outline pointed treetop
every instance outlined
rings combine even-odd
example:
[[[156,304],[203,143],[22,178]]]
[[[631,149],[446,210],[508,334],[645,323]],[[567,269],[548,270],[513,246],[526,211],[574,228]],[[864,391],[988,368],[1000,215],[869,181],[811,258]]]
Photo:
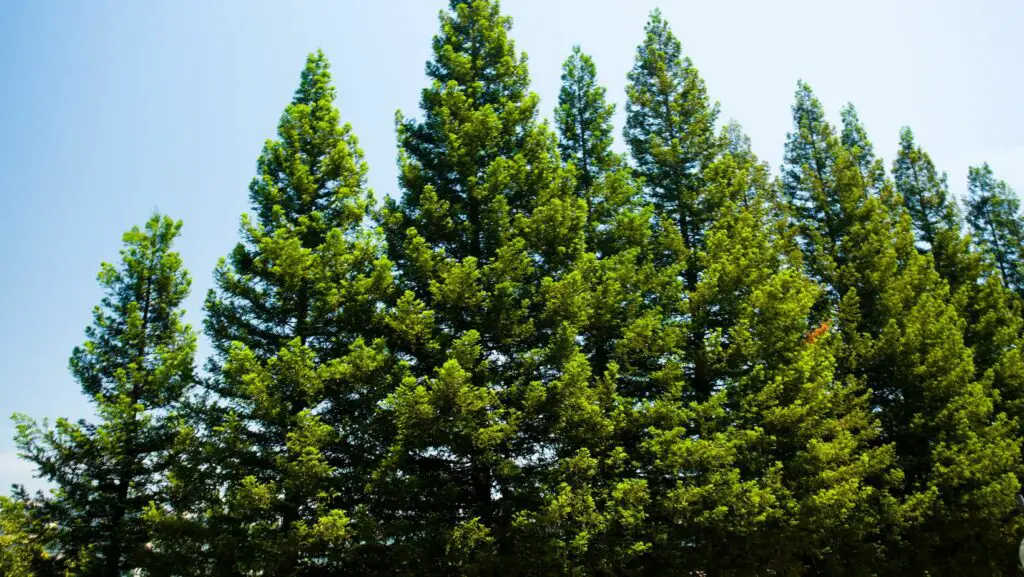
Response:
[[[741,124],[736,119],[731,119],[722,127],[722,132],[724,144],[724,151],[732,155],[739,157],[745,157],[752,154],[752,145],[750,137],[746,134]]]
[[[362,203],[373,200],[361,196],[367,170],[358,141],[348,124],[342,124],[340,114],[334,103],[335,91],[329,70],[329,61],[320,49],[308,56],[293,100],[285,109],[278,124],[277,140],[267,140],[257,164],[258,174],[250,184],[250,202],[261,226],[271,232],[285,226],[295,226],[303,215],[316,213],[321,235],[334,226],[348,227],[359,222],[363,211]]]
[[[841,110],[842,125],[841,140],[844,146],[851,150],[861,169],[865,173],[869,170],[874,160],[874,150],[853,103],[847,103]]]
[[[810,180],[823,181],[830,177],[833,159],[829,151],[837,145],[835,131],[826,118],[823,106],[808,83],[801,80],[798,84],[792,109],[793,129],[787,135],[782,172],[782,180],[789,197],[804,202],[808,201],[806,190],[811,187]]]
[[[564,161],[573,162],[578,172],[577,189],[584,190],[592,186],[600,174],[610,169],[615,162],[615,157],[611,150],[613,128],[612,123],[615,106],[606,101],[606,89],[597,84],[596,67],[591,58],[576,45],[562,66],[561,87],[558,106],[555,111],[555,120],[559,133],[559,149]]]
[[[317,49],[314,53],[308,55],[301,77],[300,84],[295,93],[293,100],[293,104],[312,104],[323,101],[333,103],[335,96],[335,90],[331,82],[330,67],[328,60],[321,49]]]
[[[832,171],[835,160],[834,153],[839,144],[835,130],[826,118],[824,108],[808,83],[798,80],[794,103],[792,107],[793,125],[792,131],[787,134],[782,172],[782,180],[788,196],[799,205],[814,202],[815,189],[819,189],[833,177]]]
[[[440,11],[441,32],[433,38],[433,59],[426,64],[426,75],[443,85],[453,82],[470,96],[478,106],[488,104],[499,107],[504,100],[516,102],[524,98],[529,91],[529,78],[525,54],[516,53],[514,41],[508,36],[513,19],[500,13],[500,3],[496,0],[451,0],[450,11]]]
[[[893,163],[892,174],[897,191],[903,199],[919,238],[931,246],[935,244],[936,236],[940,231],[958,229],[958,218],[956,212],[955,203],[949,194],[946,174],[937,171],[929,155],[915,143],[913,132],[909,127],[902,127],[900,135],[900,143],[896,158]]]
[[[75,348],[70,363],[71,370],[89,396],[101,394],[109,400],[125,392],[125,386],[131,386],[118,372],[139,357],[151,356],[173,360],[160,372],[168,389],[179,392],[190,382],[192,358],[190,349],[176,356],[176,348],[169,346],[179,341],[189,345],[192,329],[180,323],[183,315],[180,306],[190,292],[191,278],[184,268],[180,254],[171,250],[183,223],[155,213],[142,228],[136,226],[124,234],[120,265],[103,262],[98,279],[106,294],[93,314],[93,324],[85,330],[89,341],[83,346]],[[177,396],[163,390],[151,391],[141,387],[137,393],[146,396],[154,393],[153,401]],[[150,367],[137,367],[146,372]]]
[[[981,167],[969,167],[966,221],[970,226],[975,240],[981,249],[992,258],[1003,279],[1004,284],[1018,292],[1024,294],[1024,269],[1020,262],[1024,255],[1024,220],[1020,213],[1020,202],[1015,192],[1005,181],[996,179],[988,163],[984,163]]]
[[[648,50],[655,49],[661,51],[661,58],[670,61],[678,59],[681,55],[681,43],[671,30],[667,21],[663,18],[660,8],[654,8],[650,13],[645,29],[646,37],[644,42],[638,49],[638,56],[641,49]]]
[[[857,166],[862,183],[867,190],[884,198],[888,204],[900,205],[890,197],[892,189],[885,186],[885,170],[882,161],[875,156],[874,149],[865,129],[853,104],[849,103],[841,109],[842,129],[840,138],[843,145],[849,152]]]
[[[719,111],[718,104],[710,100],[704,81],[689,57],[682,57],[681,45],[658,10],[654,10],[645,28],[645,38],[637,48],[633,67],[628,74],[625,137],[636,165],[637,174],[645,178],[650,193],[659,207],[677,213],[674,218],[686,220],[686,205],[696,202],[702,183],[702,171],[713,162],[720,150],[720,143],[715,127]],[[684,228],[694,229],[683,236],[697,236],[704,223],[694,223],[695,227],[684,223]]]

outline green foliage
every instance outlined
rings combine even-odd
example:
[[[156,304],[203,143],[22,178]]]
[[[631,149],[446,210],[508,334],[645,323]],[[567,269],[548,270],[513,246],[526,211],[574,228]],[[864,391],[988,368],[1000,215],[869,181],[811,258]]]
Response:
[[[103,263],[98,279],[106,294],[94,311],[92,325],[86,329],[86,343],[74,350],[69,366],[85,393],[93,401],[100,422],[58,420],[54,428],[17,415],[18,431],[16,440],[22,455],[37,467],[37,475],[54,485],[53,495],[39,502],[42,517],[55,526],[55,549],[65,559],[81,559],[76,575],[108,575],[153,565],[148,544],[152,532],[142,515],[148,506],[165,503],[161,474],[172,458],[173,439],[179,420],[180,399],[193,382],[193,357],[197,340],[190,327],[182,322],[181,303],[189,292],[190,280],[178,254],[171,249],[182,223],[155,214],[142,229],[136,227],[125,234],[120,265]]]
[[[862,186],[872,194],[882,194],[884,190],[884,166],[882,160],[875,157],[873,147],[861,122],[858,114],[852,103],[848,103],[841,110],[842,128],[840,138],[841,143],[850,153],[856,163]]]
[[[692,61],[681,54],[681,45],[659,12],[654,10],[645,28],[645,38],[637,49],[633,69],[628,73],[625,139],[632,154],[636,175],[643,178],[645,192],[655,208],[655,221],[666,248],[661,259],[669,269],[676,263],[681,264],[680,277],[686,291],[694,291],[698,280],[698,252],[702,248],[705,234],[720,206],[726,199],[714,194],[706,194],[706,171],[718,155],[723,143],[714,130],[719,106],[708,98],[704,83]],[[686,372],[693,382],[693,389],[700,395],[709,395],[713,385],[708,374],[706,353],[703,347],[704,332],[700,326],[692,326],[687,343]],[[683,311],[665,311],[670,315]]]
[[[949,194],[946,175],[938,173],[929,155],[916,144],[913,133],[909,127],[905,127],[901,130],[899,148],[892,168],[894,183],[905,204],[916,234],[933,250],[937,242],[937,238],[943,231],[958,228],[958,222],[955,204]]]
[[[32,577],[36,575],[48,574],[52,571],[54,563],[46,548],[52,547],[55,531],[37,515],[32,514],[39,507],[22,491],[14,499],[0,496],[0,574],[12,577]]]
[[[582,196],[607,172],[613,167],[617,159],[611,151],[613,127],[611,122],[616,107],[606,101],[606,89],[597,84],[596,67],[591,58],[577,45],[562,67],[562,85],[559,94],[559,104],[553,116],[559,133],[559,150],[564,161],[573,163],[577,171],[577,192]]]
[[[944,176],[904,128],[890,178],[852,104],[844,107],[835,128],[808,84],[799,82],[780,179],[759,159],[737,121],[718,126],[719,107],[659,11],[652,12],[628,75],[625,138],[630,160],[613,152],[613,110],[591,59],[576,46],[564,64],[554,131],[539,120],[524,54],[518,53],[497,0],[451,0],[434,38],[418,119],[396,115],[400,194],[379,207],[365,184],[367,168],[357,140],[338,112],[327,59],[320,51],[309,55],[296,92],[259,157],[237,246],[217,265],[205,308],[205,330],[214,351],[199,387],[192,387],[195,337],[180,317],[190,281],[171,245],[181,225],[159,215],[126,234],[121,266],[104,265],[99,278],[107,293],[70,368],[97,408],[98,423],[60,421],[52,428],[18,415],[18,446],[55,491],[0,500],[0,575],[390,576],[903,575],[1006,575],[1024,524],[1013,508],[1024,474],[1024,326],[1019,259],[1024,235],[1016,197],[986,166],[971,169],[966,233]]]
[[[987,163],[979,167],[971,167],[968,176],[968,190],[966,219],[978,248],[991,259],[1004,284],[1024,296],[1024,271],[1021,267],[1021,260],[1024,255],[1024,222],[1020,214],[1020,203],[1015,193],[1004,181],[996,180]]]
[[[345,566],[365,483],[389,440],[376,422],[375,409],[390,391],[389,383],[397,366],[383,345],[384,306],[394,295],[391,264],[382,254],[383,243],[377,231],[363,227],[374,210],[373,196],[364,188],[366,166],[351,127],[340,124],[326,58],[319,52],[309,56],[292,103],[286,108],[278,128],[279,139],[266,142],[249,192],[254,218],[242,216],[242,241],[215,270],[217,289],[208,294],[206,328],[217,354],[209,366],[214,373],[193,427],[180,442],[190,454],[171,480],[190,512],[192,528],[157,510],[151,514],[169,526],[164,552],[177,554],[188,572],[267,571],[273,574],[301,575]]]
[[[1020,447],[1005,414],[997,412],[991,390],[976,379],[972,351],[964,342],[965,325],[950,297],[948,286],[915,246],[910,217],[870,195],[858,173],[857,147],[836,146],[835,134],[823,117],[821,106],[805,84],[799,86],[794,114],[799,131],[790,135],[785,173],[794,211],[809,243],[827,265],[823,279],[837,297],[839,327],[844,341],[839,366],[841,374],[863,381],[872,391],[872,408],[881,421],[881,439],[893,447],[896,457],[893,478],[900,482],[890,491],[899,504],[884,521],[893,524],[896,540],[887,545],[901,562],[891,561],[885,571],[965,572],[975,570],[987,551],[1007,542],[1008,532],[1014,528],[1012,498],[1020,486],[1016,478]],[[1007,567],[1007,557],[997,556],[984,561],[993,572]]]

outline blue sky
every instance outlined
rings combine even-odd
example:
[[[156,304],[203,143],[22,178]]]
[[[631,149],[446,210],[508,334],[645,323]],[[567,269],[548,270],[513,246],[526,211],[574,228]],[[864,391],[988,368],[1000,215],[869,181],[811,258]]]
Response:
[[[319,46],[332,61],[342,117],[353,125],[370,163],[370,184],[379,196],[397,194],[393,121],[396,109],[416,115],[419,92],[426,82],[423,71],[443,0],[257,2],[181,0],[174,2],[9,2],[0,21],[0,264],[0,418],[20,411],[36,417],[88,417],[92,411],[65,367],[101,294],[94,280],[100,261],[117,259],[121,233],[157,209],[185,221],[179,248],[195,280],[187,319],[198,327],[202,297],[210,286],[212,265],[236,243],[238,218],[247,207],[247,190],[263,140],[273,137],[277,121],[296,86],[305,55]],[[502,9],[514,18],[513,38],[528,55],[534,90],[542,97],[542,116],[549,117],[557,96],[561,63],[576,42],[595,58],[600,78],[619,107],[617,126],[621,129],[625,79],[649,11],[658,5],[706,80],[711,95],[721,103],[723,119],[736,118],[752,137],[756,152],[777,167],[790,121],[789,111],[797,78],[808,80],[835,118],[842,103],[855,103],[879,154],[891,161],[901,125],[909,125],[940,168],[949,171],[953,191],[962,193],[967,166],[986,161],[1018,191],[1024,190],[1024,84],[1019,58],[1024,52],[1024,4],[1018,0],[940,1],[863,0],[859,2],[643,0],[504,0]],[[15,459],[10,421],[0,421],[0,488],[17,481],[34,485],[29,468]]]

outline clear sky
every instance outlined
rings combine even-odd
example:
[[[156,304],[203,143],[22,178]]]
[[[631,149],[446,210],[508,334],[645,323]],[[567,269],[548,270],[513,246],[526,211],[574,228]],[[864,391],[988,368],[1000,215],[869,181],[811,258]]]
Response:
[[[397,109],[414,116],[439,12],[446,0],[304,0],[300,2],[179,0],[171,2],[40,1],[7,3],[0,21],[0,265],[0,487],[31,480],[30,469],[15,458],[9,415],[17,410],[38,417],[89,417],[92,411],[65,367],[72,348],[80,342],[100,293],[94,279],[101,261],[117,259],[121,233],[157,209],[185,222],[179,249],[195,280],[187,319],[198,327],[213,264],[236,243],[238,217],[247,207],[247,189],[263,141],[274,136],[277,121],[296,86],[306,53],[321,47],[332,62],[341,113],[358,134],[370,165],[370,184],[379,196],[397,194],[393,118]],[[808,80],[835,119],[845,101],[855,103],[879,154],[891,162],[901,125],[909,125],[940,168],[948,171],[954,192],[963,192],[967,166],[985,161],[1018,191],[1024,190],[1024,34],[1024,3],[1019,0],[863,0],[859,2],[722,0],[504,0],[502,9],[514,18],[512,37],[528,55],[534,90],[542,97],[542,115],[549,118],[557,97],[561,64],[575,42],[594,57],[600,78],[619,107],[617,126],[621,129],[625,79],[649,11],[658,5],[706,80],[710,94],[721,103],[723,119],[736,118],[752,137],[755,150],[776,168],[782,153],[796,80]]]

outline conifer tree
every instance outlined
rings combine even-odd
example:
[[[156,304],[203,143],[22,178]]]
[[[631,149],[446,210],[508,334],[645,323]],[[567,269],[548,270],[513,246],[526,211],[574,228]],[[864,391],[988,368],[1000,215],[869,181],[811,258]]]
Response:
[[[998,394],[999,402],[996,406],[1019,423],[1024,409],[1024,341],[1024,324],[1018,299],[991,273],[994,265],[972,248],[971,238],[963,233],[954,202],[949,196],[945,175],[938,175],[929,155],[916,145],[909,127],[901,131],[900,147],[893,171],[896,187],[905,202],[919,240],[927,245],[934,259],[936,270],[949,284],[955,306],[965,322],[964,340],[973,350],[977,378],[991,386]]]
[[[206,470],[181,473],[180,479],[203,485],[178,489],[200,493],[186,516],[196,520],[200,530],[163,518],[169,527],[165,550],[176,555],[189,550],[195,566],[183,570],[219,574],[305,575],[347,570],[352,551],[368,539],[360,530],[372,531],[372,521],[360,517],[364,510],[363,488],[389,442],[375,415],[377,406],[385,397],[398,368],[379,337],[384,329],[382,310],[392,295],[391,263],[382,255],[383,240],[363,223],[373,214],[374,199],[365,186],[366,165],[350,126],[341,124],[326,57],[319,51],[308,57],[297,91],[280,120],[277,139],[266,141],[249,191],[253,215],[241,217],[242,240],[215,271],[216,289],[207,294],[205,327],[216,352],[202,424],[205,437],[188,441]]]
[[[93,324],[86,329],[87,342],[74,350],[70,362],[71,371],[96,408],[99,423],[58,419],[53,429],[18,415],[17,443],[23,456],[37,466],[37,475],[54,485],[54,493],[41,504],[45,520],[56,525],[55,547],[63,559],[77,561],[76,575],[119,575],[135,569],[154,569],[148,547],[152,534],[143,514],[152,503],[165,503],[162,475],[171,453],[179,419],[177,415],[180,400],[193,382],[195,337],[190,327],[182,322],[181,303],[189,293],[190,279],[172,245],[182,225],[165,216],[154,215],[143,228],[135,227],[125,234],[120,264],[103,263],[98,279],[105,293],[100,305],[93,310]]]
[[[772,205],[774,193],[765,180],[738,178],[737,165],[753,169],[758,165],[728,153],[711,169],[710,182],[737,188],[708,233],[708,246],[702,257],[701,281],[693,298],[695,308],[716,316],[709,349],[723,390],[724,406],[716,434],[733,438],[729,448],[736,451],[736,475],[743,483],[735,495],[722,503],[740,503],[726,519],[737,526],[721,534],[720,550],[708,557],[713,567],[731,567],[733,574],[749,574],[769,569],[779,574],[866,574],[865,568],[881,557],[878,544],[880,513],[889,506],[887,470],[893,459],[891,447],[877,444],[879,425],[870,413],[866,392],[858,381],[838,375],[834,357],[837,341],[832,333],[833,319],[818,321],[813,309],[822,291],[802,272],[799,253],[793,249],[788,227]]]
[[[971,167],[968,176],[968,196],[966,200],[966,218],[972,233],[972,237],[981,251],[991,259],[1004,284],[1019,294],[1024,295],[1024,271],[1021,266],[1021,259],[1024,255],[1024,221],[1020,214],[1020,204],[1013,190],[1003,180],[996,180],[990,167],[987,163],[979,167]]]
[[[427,71],[433,83],[421,93],[422,120],[399,119],[401,201],[389,203],[385,216],[389,247],[406,290],[394,312],[392,326],[409,328],[396,331],[395,348],[408,358],[413,374],[392,397],[388,407],[396,422],[397,440],[378,478],[384,492],[394,495],[391,564],[406,572],[485,574],[501,569],[514,574],[541,570],[540,555],[552,563],[565,561],[563,530],[537,531],[534,527],[557,524],[560,518],[537,514],[541,502],[557,500],[558,457],[580,449],[552,430],[570,431],[584,419],[601,420],[588,368],[580,368],[571,322],[582,313],[574,293],[582,278],[568,273],[585,249],[586,203],[575,195],[571,175],[562,169],[554,136],[536,120],[538,97],[530,92],[525,58],[507,35],[512,21],[501,14],[497,1],[455,1],[440,15],[441,27]],[[558,376],[575,362],[573,378]],[[585,410],[574,416],[561,414],[570,407]],[[416,519],[416,530],[405,524],[404,518]],[[568,306],[568,320],[556,314]]]
[[[558,106],[555,110],[554,118],[559,134],[559,149],[563,161],[573,163],[576,169],[576,180],[577,194],[588,199],[587,191],[618,163],[616,156],[611,150],[613,128],[612,123],[615,107],[606,101],[606,89],[597,84],[597,71],[592,59],[576,44],[570,56],[563,64]]]
[[[612,117],[615,105],[606,102],[606,90],[596,83],[596,65],[577,45],[563,65],[562,85],[555,117],[563,162],[572,163],[576,171],[576,194],[587,201],[586,249],[596,257],[580,270],[591,282],[587,290],[594,292],[594,302],[605,306],[595,306],[585,330],[584,349],[589,357],[594,376],[603,375],[626,326],[647,308],[640,304],[643,295],[651,293],[652,285],[650,222],[653,213],[642,204],[641,191],[623,159],[612,151]]]
[[[825,116],[824,109],[807,83],[800,81],[798,85],[795,102],[792,108],[794,123],[793,131],[788,134],[782,171],[783,190],[788,202],[805,258],[808,272],[812,278],[821,282],[831,291],[837,270],[843,263],[841,253],[833,248],[839,246],[843,233],[849,225],[847,216],[839,207],[857,202],[858,196],[850,191],[851,185],[840,186],[838,180],[840,173],[836,166],[837,159],[835,153],[842,145]],[[834,301],[836,296],[830,292],[829,299]]]
[[[902,197],[912,221],[916,233],[929,249],[933,249],[939,234],[944,230],[958,228],[958,222],[955,203],[949,194],[946,173],[938,173],[929,155],[916,144],[913,133],[909,127],[904,127],[900,133],[900,144],[892,170],[895,186]]]
[[[883,182],[885,177],[883,161],[875,156],[873,146],[868,137],[856,109],[852,103],[848,103],[841,110],[842,129],[840,139],[843,145],[848,149],[855,160],[864,188],[870,192],[876,194],[883,192]]]
[[[902,199],[918,240],[933,257],[936,270],[949,283],[951,292],[955,294],[963,287],[975,284],[982,273],[982,261],[971,251],[970,238],[964,237],[955,200],[950,196],[945,173],[938,173],[929,155],[915,143],[913,134],[909,127],[904,127],[900,134],[900,143],[896,159],[893,164],[893,177],[896,190]]]
[[[689,57],[682,57],[681,45],[657,9],[651,15],[645,29],[645,38],[637,49],[633,68],[628,75],[625,138],[632,154],[636,175],[644,179],[646,194],[653,204],[657,221],[665,239],[678,238],[678,249],[666,251],[666,258],[681,264],[680,276],[685,291],[694,291],[698,280],[697,253],[703,245],[703,238],[722,199],[702,192],[706,183],[704,172],[720,152],[722,142],[714,130],[719,106],[710,101],[703,81]],[[708,376],[706,355],[703,349],[704,329],[694,324],[688,332],[687,353],[687,371],[695,392],[703,397],[709,395],[713,385]]]
[[[868,446],[877,432],[857,383],[833,376],[832,340],[811,313],[819,291],[800,271],[800,259],[777,203],[777,194],[765,164],[759,163],[739,125],[731,122],[723,131],[724,152],[705,171],[702,193],[715,208],[696,260],[700,279],[694,291],[686,293],[685,309],[706,332],[702,344],[707,352],[707,375],[717,388],[704,402],[693,402],[688,382],[671,361],[651,377],[664,385],[632,419],[639,420],[638,447],[632,451],[651,496],[642,535],[651,541],[648,553],[637,562],[641,573],[683,573],[699,571],[745,574],[764,570],[800,574],[809,566],[838,573],[842,570],[821,551],[842,545],[851,559],[870,561],[878,554],[870,539],[877,536],[874,509],[885,501],[883,472],[890,459],[888,449]],[[690,329],[662,316],[660,333],[668,336]],[[644,406],[644,397],[624,400],[624,406]],[[834,478],[846,479],[841,489],[833,485]]]
[[[594,62],[576,46],[564,64],[554,131],[538,119],[525,56],[517,51],[498,0],[450,0],[433,43],[418,119],[396,115],[400,193],[379,209],[366,184],[367,165],[350,126],[341,123],[327,60],[321,51],[309,56],[292,100],[259,158],[236,248],[217,265],[204,323],[214,351],[201,387],[194,387],[195,337],[179,310],[191,282],[172,246],[182,225],[160,215],[125,235],[120,266],[104,264],[99,279],[106,292],[70,368],[99,413],[99,422],[58,420],[54,429],[19,415],[17,445],[55,490],[31,498],[22,487],[0,502],[0,575],[399,576],[825,575],[867,576],[1010,574],[1024,521],[1013,509],[1021,486],[1024,413],[1024,221],[1014,192],[985,165],[970,170],[965,223],[942,175],[905,128],[889,180],[854,106],[844,106],[835,128],[808,84],[799,82],[780,180],[773,177],[736,121],[717,129],[719,107],[658,10],[652,12],[628,78],[625,137],[633,165],[612,151],[612,105],[597,82]]]
[[[810,88],[801,83],[794,112],[795,131],[787,145],[786,185],[789,198],[804,201],[795,205],[793,213],[804,218],[803,229],[828,233],[816,236],[815,253],[833,266],[825,280],[839,299],[837,313],[843,344],[839,358],[840,375],[860,379],[872,392],[872,409],[878,413],[882,427],[881,440],[894,446],[901,484],[892,491],[902,505],[891,520],[901,541],[889,542],[889,560],[878,572],[955,574],[973,571],[983,562],[994,571],[1006,570],[1009,557],[988,557],[989,553],[1007,545],[1015,523],[1011,502],[1019,486],[1015,477],[1020,448],[1005,415],[995,411],[989,390],[975,379],[972,353],[963,340],[963,322],[950,302],[948,288],[925,257],[916,250],[909,217],[884,206],[880,199],[868,196],[857,173],[856,158],[836,138]]]

